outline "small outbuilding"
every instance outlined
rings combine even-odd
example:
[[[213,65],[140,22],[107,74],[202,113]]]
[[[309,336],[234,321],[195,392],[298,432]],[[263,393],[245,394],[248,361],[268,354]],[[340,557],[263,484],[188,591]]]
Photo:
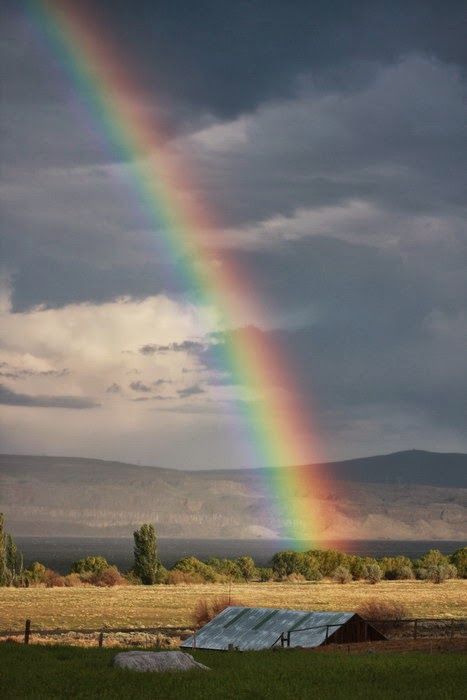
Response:
[[[355,612],[328,612],[230,606],[225,609],[196,633],[181,644],[182,648],[194,648],[214,650],[225,650],[232,648],[243,650],[258,650],[276,647],[294,647],[313,648],[332,643],[348,643],[379,640],[386,639],[381,633]]]

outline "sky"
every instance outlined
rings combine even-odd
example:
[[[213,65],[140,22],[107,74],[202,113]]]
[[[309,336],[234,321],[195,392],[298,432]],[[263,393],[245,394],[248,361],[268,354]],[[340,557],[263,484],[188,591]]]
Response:
[[[204,243],[221,266],[223,257],[233,259],[250,281],[236,327],[223,328],[214,307],[195,301],[183,272],[185,267],[147,216],[135,190],[131,165],[117,152],[25,2],[5,0],[1,20],[1,254],[0,304],[2,335],[0,351],[1,450],[5,452],[93,457],[188,469],[256,466],[254,451],[247,444],[237,386],[216,352],[216,342],[248,325],[266,342],[278,347],[294,375],[320,441],[320,459],[337,460],[414,448],[448,452],[467,452],[466,407],[467,286],[466,209],[467,156],[466,43],[467,9],[464,2],[428,0],[413,1],[209,0],[105,0],[89,4],[88,17],[116,49],[124,67],[139,82],[139,109],[156,124],[165,156],[190,171],[190,191],[180,182],[178,196],[196,200],[217,222]],[[261,386],[242,393],[242,401],[262,402]]]

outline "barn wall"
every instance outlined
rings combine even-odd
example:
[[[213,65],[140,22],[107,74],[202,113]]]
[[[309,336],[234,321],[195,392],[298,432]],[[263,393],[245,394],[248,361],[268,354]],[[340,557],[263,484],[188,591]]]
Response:
[[[356,615],[340,627],[334,632],[330,629],[327,643],[354,643],[368,641],[376,641],[385,639],[384,635],[362,619],[359,615]]]

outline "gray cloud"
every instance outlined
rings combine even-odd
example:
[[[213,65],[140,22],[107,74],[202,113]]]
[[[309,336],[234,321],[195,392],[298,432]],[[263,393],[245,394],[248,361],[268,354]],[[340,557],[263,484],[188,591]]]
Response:
[[[151,387],[147,385],[140,381],[138,381],[130,383],[130,388],[134,391],[140,392],[147,393],[151,391]]]
[[[179,343],[178,342],[174,342],[167,345],[162,345],[150,344],[143,346],[139,349],[139,352],[144,355],[151,355],[159,353],[174,352],[202,353],[206,348],[206,344],[196,341],[187,340]]]
[[[6,362],[0,362],[0,376],[11,379],[22,379],[32,377],[59,378],[69,375],[69,369],[55,370],[34,370],[21,368],[10,365]]]
[[[205,393],[205,390],[201,388],[198,384],[193,385],[176,391],[180,398],[186,398],[192,396],[199,395]]]
[[[106,389],[106,393],[114,394],[118,394],[122,392],[121,386],[114,382]]]
[[[0,384],[0,403],[4,405],[15,406],[72,409],[87,409],[99,406],[99,404],[90,399],[82,397],[68,396],[29,395],[15,392]]]

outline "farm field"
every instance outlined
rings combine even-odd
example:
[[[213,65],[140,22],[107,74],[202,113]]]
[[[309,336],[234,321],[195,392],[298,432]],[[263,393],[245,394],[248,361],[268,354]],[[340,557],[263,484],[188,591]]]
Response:
[[[124,586],[111,588],[88,587],[66,588],[0,588],[0,630],[21,630],[26,618],[31,620],[33,629],[90,629],[106,627],[191,627],[193,610],[200,599],[206,600],[229,596],[229,587],[225,584],[199,584],[193,585]],[[410,617],[467,617],[467,579],[455,579],[439,584],[423,581],[387,581],[374,585],[363,582],[352,582],[346,585],[329,582],[231,584],[232,601],[241,605],[317,610],[355,611],[366,601],[375,599],[404,605]]]
[[[0,696],[6,700],[16,698],[36,700],[67,697],[106,700],[122,698],[127,700],[159,697],[169,699],[211,700],[266,699],[294,700],[312,697],[328,700],[344,698],[363,699],[374,697],[386,699],[426,698],[452,700],[465,697],[465,657],[460,654],[431,655],[417,653],[349,656],[341,654],[316,654],[302,650],[287,652],[195,652],[195,659],[213,670],[162,674],[140,673],[112,668],[109,662],[116,651],[109,649],[80,649],[68,647],[0,644]]]

